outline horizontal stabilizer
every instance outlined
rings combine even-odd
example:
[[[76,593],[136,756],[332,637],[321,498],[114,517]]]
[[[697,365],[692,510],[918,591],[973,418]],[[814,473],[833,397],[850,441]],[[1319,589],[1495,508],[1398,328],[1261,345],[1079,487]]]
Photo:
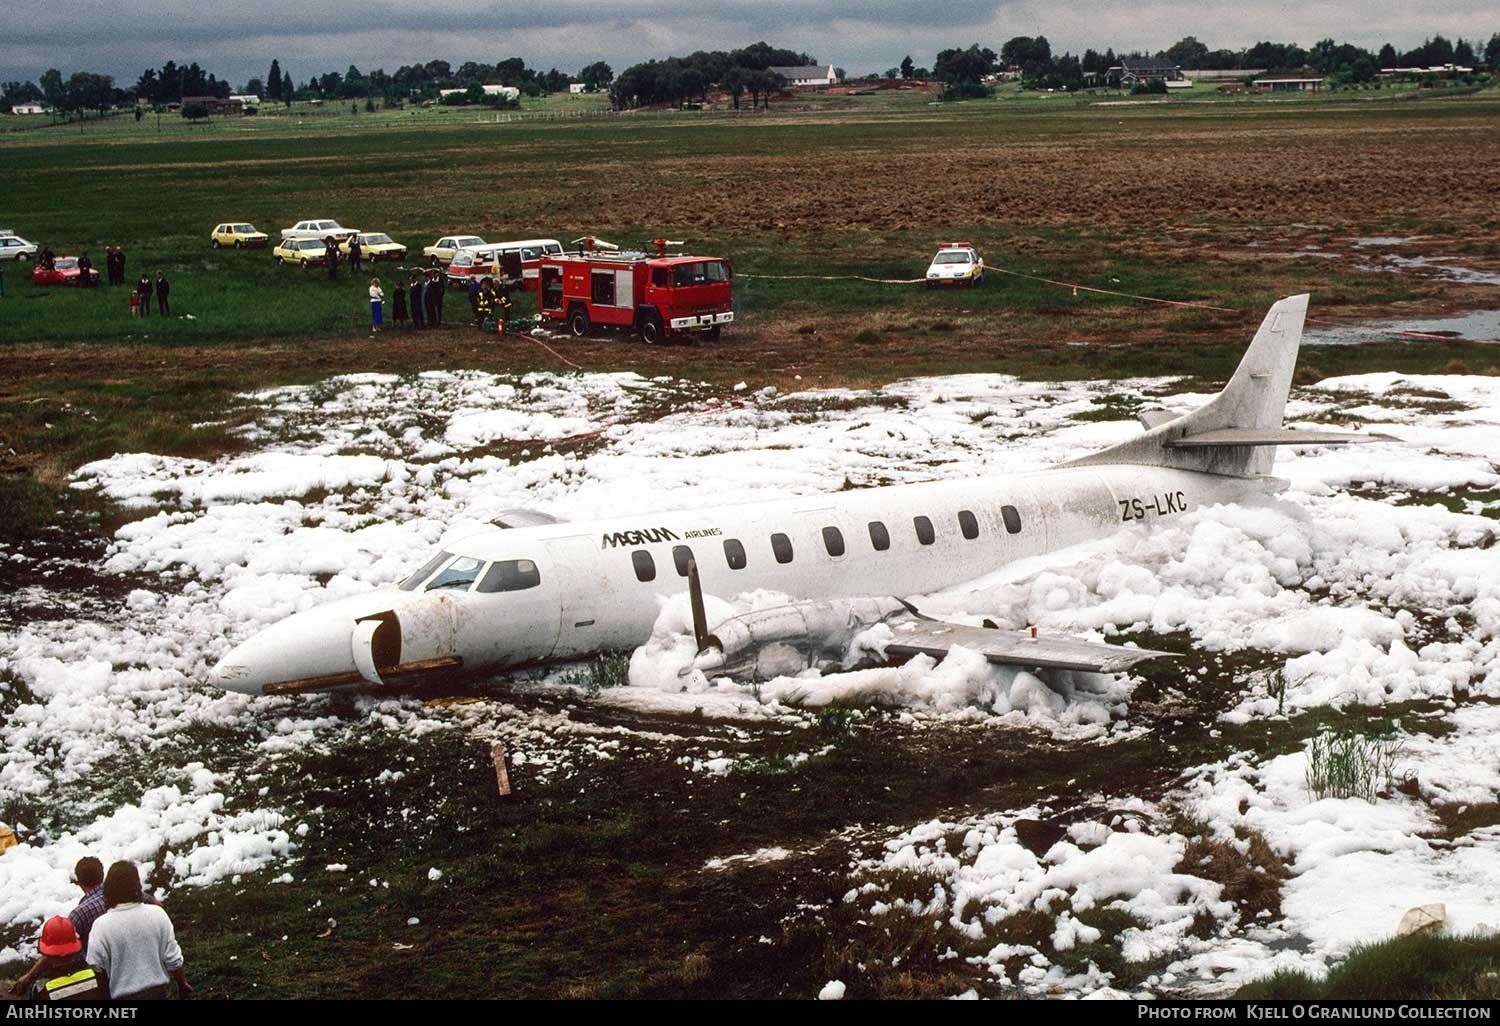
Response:
[[[1383,441],[1401,441],[1393,436],[1375,432],[1343,432],[1285,429],[1224,428],[1189,434],[1177,438],[1164,440],[1162,444],[1167,448],[1201,448],[1235,446],[1330,445],[1339,445]]]
[[[925,654],[941,660],[954,645],[980,652],[992,663],[1032,669],[1057,669],[1107,673],[1123,672],[1144,661],[1159,658],[1176,658],[1174,653],[1085,641],[1059,636],[1033,636],[1029,633],[953,624],[942,621],[925,619],[894,624],[894,638],[886,647],[886,655],[908,657]]]

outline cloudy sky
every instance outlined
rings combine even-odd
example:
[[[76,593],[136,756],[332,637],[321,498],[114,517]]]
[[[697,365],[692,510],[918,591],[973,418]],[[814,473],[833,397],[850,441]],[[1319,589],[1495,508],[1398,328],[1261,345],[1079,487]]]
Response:
[[[440,58],[455,64],[522,56],[531,66],[573,71],[602,58],[618,71],[633,62],[703,49],[726,49],[760,40],[806,52],[855,74],[886,69],[909,53],[922,66],[940,49],[977,41],[995,48],[1011,36],[1045,34],[1055,50],[1162,48],[1189,34],[1214,47],[1242,48],[1262,39],[1308,44],[1325,37],[1376,47],[1387,41],[1407,49],[1433,33],[1485,40],[1500,29],[1500,6],[1492,0],[1365,0],[1359,3],[1262,0],[701,0],[692,3],[634,0],[268,0],[210,3],[203,0],[84,0],[67,4],[0,0],[0,79],[35,79],[48,67],[113,74],[123,86],[168,59],[198,63],[239,87],[249,76],[263,76],[275,56],[300,84],[309,76],[354,65],[365,71]]]

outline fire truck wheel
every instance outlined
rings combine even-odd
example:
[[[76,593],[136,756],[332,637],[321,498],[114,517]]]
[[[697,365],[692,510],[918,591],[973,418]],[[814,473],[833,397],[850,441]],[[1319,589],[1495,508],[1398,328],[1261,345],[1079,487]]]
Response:
[[[586,309],[580,306],[574,309],[569,316],[568,325],[572,334],[577,337],[585,337],[590,333],[591,325],[589,316]]]
[[[649,345],[656,345],[662,342],[664,333],[662,323],[659,317],[655,315],[648,315],[640,323],[640,334],[643,341]]]

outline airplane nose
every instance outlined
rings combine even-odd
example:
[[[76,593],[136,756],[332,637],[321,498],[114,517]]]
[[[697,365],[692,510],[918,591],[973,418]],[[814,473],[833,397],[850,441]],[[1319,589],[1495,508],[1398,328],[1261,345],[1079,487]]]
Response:
[[[296,614],[269,627],[234,648],[222,658],[209,674],[209,683],[222,689],[253,695],[265,693],[269,687],[348,676],[348,684],[360,680],[351,649],[351,638],[358,613],[342,601]],[[362,609],[369,609],[368,601],[362,604]]]
[[[384,684],[388,679],[460,667],[464,663],[458,652],[459,606],[452,597],[383,591],[336,601],[292,616],[273,625],[232,649],[211,671],[207,680],[215,687],[247,694],[294,693],[362,683]]]

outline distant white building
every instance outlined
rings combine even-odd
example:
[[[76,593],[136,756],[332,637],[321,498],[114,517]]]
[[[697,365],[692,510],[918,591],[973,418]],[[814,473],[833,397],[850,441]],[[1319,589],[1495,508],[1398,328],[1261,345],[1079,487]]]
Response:
[[[586,88],[585,83],[579,82],[571,82],[569,85],[569,94],[579,94],[584,93]]]
[[[483,85],[482,88],[486,96],[501,97],[510,100],[517,100],[520,95],[520,90],[515,87],[500,85]],[[467,89],[443,89],[439,91],[442,98],[450,95],[466,93]]]
[[[791,87],[821,87],[837,84],[838,80],[834,67],[829,66],[801,66],[771,67],[767,70],[784,78]]]
[[[236,94],[229,97],[230,100],[239,101],[245,107],[258,106],[262,103],[260,96],[255,94]]]
[[[43,105],[34,103],[23,103],[12,106],[12,113],[18,115],[42,115],[46,113],[46,109]]]

